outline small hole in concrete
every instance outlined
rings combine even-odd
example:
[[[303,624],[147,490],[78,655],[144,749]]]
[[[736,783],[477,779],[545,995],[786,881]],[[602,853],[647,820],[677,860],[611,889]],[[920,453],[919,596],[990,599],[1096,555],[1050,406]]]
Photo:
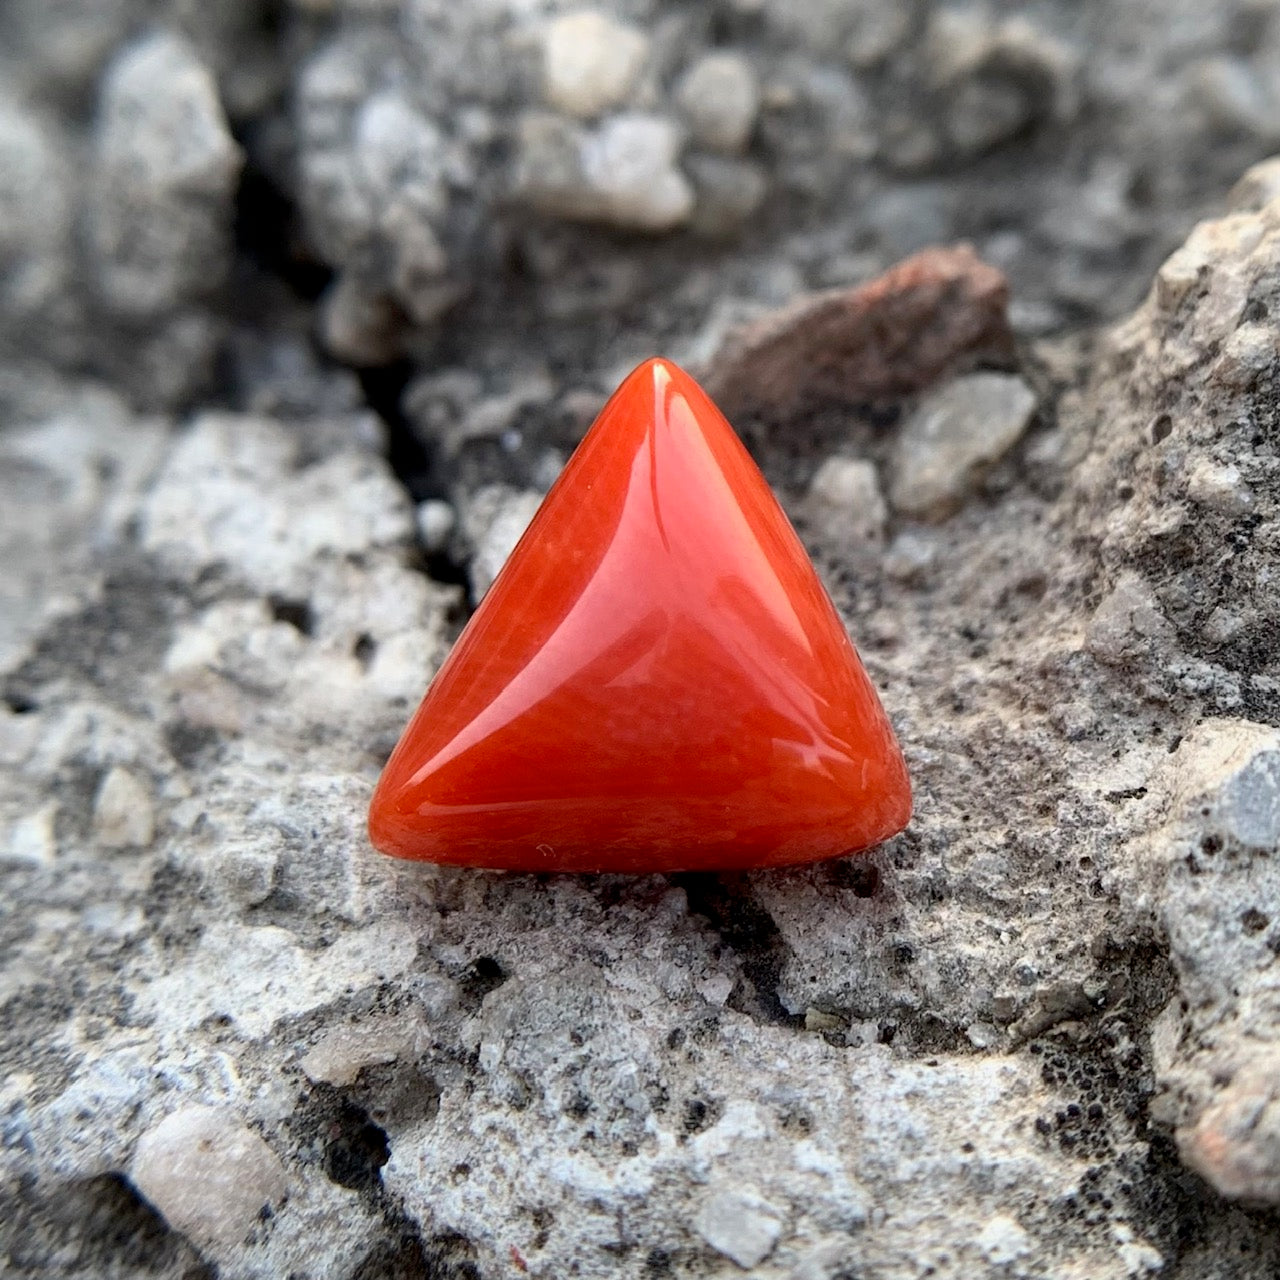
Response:
[[[878,891],[881,881],[881,873],[877,865],[864,859],[833,864],[832,879],[839,887],[851,889],[855,896],[861,898],[870,898]]]
[[[365,670],[368,669],[377,651],[377,643],[368,633],[362,633],[357,637],[352,650],[354,656]]]
[[[268,601],[274,619],[292,626],[302,635],[309,637],[313,634],[314,619],[309,602],[272,594]]]
[[[1270,918],[1257,908],[1249,908],[1241,915],[1241,925],[1246,933],[1253,934],[1260,932],[1270,924]]]

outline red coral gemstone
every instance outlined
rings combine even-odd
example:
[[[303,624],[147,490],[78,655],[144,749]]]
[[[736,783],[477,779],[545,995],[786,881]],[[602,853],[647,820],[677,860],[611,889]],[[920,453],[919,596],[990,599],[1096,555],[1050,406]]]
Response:
[[[668,361],[649,360],[628,376],[588,432],[433,682],[381,776],[369,814],[370,837],[381,851],[404,858],[525,871],[628,872],[740,869],[824,859],[867,848],[901,830],[910,818],[911,794],[905,764],[879,700],[805,551],[758,469],[722,415],[692,379]]]

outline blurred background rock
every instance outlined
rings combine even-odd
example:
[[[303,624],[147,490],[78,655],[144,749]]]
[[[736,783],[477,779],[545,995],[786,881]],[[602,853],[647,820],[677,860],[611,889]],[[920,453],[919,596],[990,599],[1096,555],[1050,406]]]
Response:
[[[3,277],[0,338],[8,355],[108,377],[143,408],[182,409],[202,395],[246,403],[273,377],[299,397],[312,347],[343,366],[394,371],[373,380],[380,410],[404,413],[430,448],[437,430],[401,387],[416,371],[446,368],[472,375],[474,402],[555,372],[558,392],[521,407],[520,443],[503,462],[509,480],[530,480],[543,445],[560,441],[573,385],[601,389],[619,366],[652,349],[697,349],[702,331],[733,308],[782,303],[807,289],[857,282],[927,244],[966,240],[1010,277],[1018,333],[1053,333],[1120,314],[1139,298],[1156,264],[1245,167],[1280,142],[1280,20],[1269,2],[1185,5],[1169,0],[1096,0],[1083,4],[950,6],[917,0],[718,0],[679,4],[640,0],[597,8],[488,0],[261,0],[220,4],[9,0],[0,14],[0,195]],[[496,421],[474,435],[492,446],[506,430]]]

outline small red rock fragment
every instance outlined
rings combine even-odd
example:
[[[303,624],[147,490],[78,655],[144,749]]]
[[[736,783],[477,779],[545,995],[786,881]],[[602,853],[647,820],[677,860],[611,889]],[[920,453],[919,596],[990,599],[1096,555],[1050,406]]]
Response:
[[[980,260],[970,245],[922,250],[865,285],[811,294],[731,334],[702,379],[709,394],[729,416],[783,417],[804,406],[822,403],[874,403],[912,395],[946,376],[981,364],[1010,365],[1015,345],[1007,317],[1008,286],[1003,273]]]

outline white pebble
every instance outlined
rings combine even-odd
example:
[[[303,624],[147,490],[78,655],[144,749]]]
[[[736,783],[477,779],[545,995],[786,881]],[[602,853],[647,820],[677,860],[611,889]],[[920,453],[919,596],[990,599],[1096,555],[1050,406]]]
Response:
[[[953,512],[980,477],[982,469],[1002,457],[1022,435],[1034,414],[1037,399],[1029,387],[1017,376],[983,372],[960,377],[929,396],[903,426],[896,445],[890,499],[897,512],[926,519],[939,519]]]
[[[745,1269],[756,1267],[773,1251],[782,1229],[781,1215],[775,1207],[756,1195],[740,1190],[725,1190],[710,1196],[694,1220],[694,1228],[707,1244]]]
[[[456,525],[456,513],[452,505],[446,501],[435,499],[429,499],[419,504],[416,513],[419,538],[425,550],[431,553],[437,553],[445,549]]]
[[[521,120],[516,186],[536,210],[547,215],[653,233],[669,230],[688,221],[694,207],[694,191],[688,179],[677,166],[682,133],[671,119],[642,113],[627,113],[612,117],[595,129],[587,129],[555,114],[529,113]]]
[[[932,538],[924,533],[908,530],[896,535],[885,557],[884,568],[889,577],[903,584],[919,584],[929,573],[937,559],[937,548]]]
[[[133,773],[118,765],[109,770],[103,779],[96,796],[93,813],[93,833],[98,845],[107,848],[146,848],[153,842],[155,822],[154,807],[150,791]]]
[[[1112,590],[1099,604],[1086,630],[1085,645],[1090,653],[1104,663],[1116,666],[1150,653],[1154,645],[1170,644],[1174,637],[1173,628],[1161,611],[1159,602],[1145,580],[1134,571],[1127,570],[1120,573]]]
[[[1216,370],[1219,379],[1230,387],[1247,387],[1276,363],[1278,353],[1277,340],[1273,330],[1265,323],[1249,322],[1240,325],[1223,343]]]
[[[1224,515],[1237,516],[1247,512],[1254,507],[1254,495],[1242,478],[1238,467],[1231,463],[1218,465],[1206,458],[1199,458],[1193,464],[1187,477],[1187,495],[1194,501]]]
[[[1011,1216],[1000,1214],[991,1218],[979,1234],[976,1241],[987,1261],[998,1266],[1011,1263],[1031,1252],[1031,1240],[1025,1229]]]
[[[490,587],[541,505],[542,495],[534,490],[517,490],[510,486],[496,484],[480,487],[462,512],[463,533],[473,546],[470,574],[473,598],[478,602]]]
[[[731,52],[714,52],[701,57],[681,78],[675,93],[676,102],[687,119],[694,141],[711,149],[734,153],[742,150],[749,140],[760,105],[760,90],[753,68],[742,56]]]
[[[966,1029],[966,1035],[970,1042],[978,1049],[988,1049],[1001,1041],[1002,1035],[998,1027],[986,1022],[973,1022]]]
[[[641,114],[631,114],[610,119],[589,141],[583,153],[583,167],[590,186],[603,194],[610,211],[610,219],[620,226],[659,231],[687,221],[695,201],[691,185],[675,166],[680,147],[679,131],[670,120]]]
[[[404,1029],[389,1023],[368,1025],[343,1024],[328,1030],[301,1060],[301,1068],[310,1080],[344,1087],[353,1083],[365,1067],[393,1063],[406,1049],[407,1037]]]
[[[819,526],[817,531],[846,547],[861,546],[879,547],[883,544],[888,511],[880,491],[875,466],[866,460],[832,457],[823,462],[811,481],[806,505],[811,519]]]
[[[55,859],[57,848],[55,830],[57,804],[51,801],[14,822],[0,851],[0,857],[35,864],[51,865]]]
[[[188,1106],[171,1114],[143,1135],[137,1145],[129,1171],[130,1180],[172,1227],[200,1246],[224,1250],[240,1245],[259,1218],[262,1210],[283,1198],[288,1183],[282,1163],[262,1139],[228,1111],[218,1107]]]
[[[547,25],[543,41],[544,63],[544,92],[548,104],[575,117],[590,118],[624,102],[643,68],[648,55],[649,41],[642,31],[620,24],[596,10],[583,10],[558,16]]]

